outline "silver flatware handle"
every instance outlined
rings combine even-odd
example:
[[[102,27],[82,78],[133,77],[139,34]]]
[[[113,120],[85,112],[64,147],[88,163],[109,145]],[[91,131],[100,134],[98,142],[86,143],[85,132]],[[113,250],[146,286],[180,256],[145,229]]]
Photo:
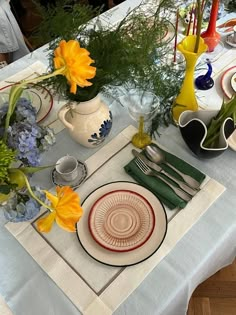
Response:
[[[156,176],[157,177],[167,184],[175,193],[177,195],[182,199],[187,202],[190,201],[192,197],[181,189],[177,187],[176,187],[170,183],[170,182],[163,178],[164,177],[159,176],[159,174],[153,172],[153,176]]]
[[[188,185],[183,182],[184,181],[179,180],[162,169],[160,172],[161,173],[165,175],[165,176],[169,178],[173,181],[183,190],[190,195],[193,196],[198,192],[197,190],[192,188]]]
[[[137,151],[133,149],[132,152],[134,155],[134,156],[138,157],[148,166],[152,169],[159,173],[161,173],[165,175],[166,177],[170,179],[179,186],[179,187],[192,196],[193,196],[199,191],[189,187],[189,185],[182,181],[176,178],[170,174],[168,173],[157,164],[148,160],[148,158],[141,154]]]
[[[166,164],[169,167],[174,171],[180,175],[188,186],[194,189],[200,190],[198,189],[200,189],[200,185],[198,181],[197,181],[193,178],[191,176],[187,175],[180,171],[172,165],[170,164],[166,161],[162,163]]]

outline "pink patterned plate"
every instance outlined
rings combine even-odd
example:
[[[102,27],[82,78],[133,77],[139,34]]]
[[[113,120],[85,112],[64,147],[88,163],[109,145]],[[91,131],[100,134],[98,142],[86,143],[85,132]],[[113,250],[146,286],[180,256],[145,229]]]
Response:
[[[124,252],[133,250],[143,245],[150,237],[155,226],[155,217],[153,209],[149,202],[144,197],[137,193],[129,190],[115,190],[100,197],[92,206],[88,219],[89,229],[92,236],[97,243],[108,250],[119,252]]]

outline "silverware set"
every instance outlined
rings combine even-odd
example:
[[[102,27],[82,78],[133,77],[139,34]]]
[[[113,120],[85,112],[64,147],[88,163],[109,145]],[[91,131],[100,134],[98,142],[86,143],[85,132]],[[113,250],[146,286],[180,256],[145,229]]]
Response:
[[[194,179],[190,186],[190,182],[182,181],[176,178],[165,171],[158,165],[150,160],[142,154],[137,151],[133,149],[132,152],[135,157],[135,163],[137,166],[145,175],[157,177],[171,188],[175,193],[178,196],[182,199],[187,202],[191,200],[195,194],[199,191],[199,182],[198,184]],[[178,174],[182,175],[183,174],[179,171],[178,170]],[[165,178],[161,175],[164,174]],[[197,187],[196,182],[198,185]]]
[[[164,153],[154,144],[146,146],[145,151],[145,153],[149,160],[150,160],[155,163],[163,163],[166,165],[176,173],[180,175],[186,184],[194,189],[198,189],[199,187],[199,183],[193,178],[188,175],[181,172],[176,168],[172,165],[170,165],[167,161]]]

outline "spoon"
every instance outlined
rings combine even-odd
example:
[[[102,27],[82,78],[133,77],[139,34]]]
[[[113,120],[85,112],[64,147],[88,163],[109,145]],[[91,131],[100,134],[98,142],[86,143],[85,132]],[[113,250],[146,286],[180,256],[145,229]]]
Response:
[[[164,154],[160,149],[153,145],[149,145],[145,147],[145,153],[149,159],[153,162],[157,164],[163,163],[167,165],[174,171],[180,175],[183,179],[185,183],[189,185],[191,188],[196,189],[198,190],[200,185],[195,179],[188,175],[184,174],[173,166],[171,165],[167,162]]]

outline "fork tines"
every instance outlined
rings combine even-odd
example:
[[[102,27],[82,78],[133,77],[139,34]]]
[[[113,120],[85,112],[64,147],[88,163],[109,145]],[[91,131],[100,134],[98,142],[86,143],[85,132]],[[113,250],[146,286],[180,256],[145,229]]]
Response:
[[[150,170],[150,168],[144,163],[146,162],[143,162],[138,156],[135,160],[135,164],[139,167],[141,171],[146,172]]]

